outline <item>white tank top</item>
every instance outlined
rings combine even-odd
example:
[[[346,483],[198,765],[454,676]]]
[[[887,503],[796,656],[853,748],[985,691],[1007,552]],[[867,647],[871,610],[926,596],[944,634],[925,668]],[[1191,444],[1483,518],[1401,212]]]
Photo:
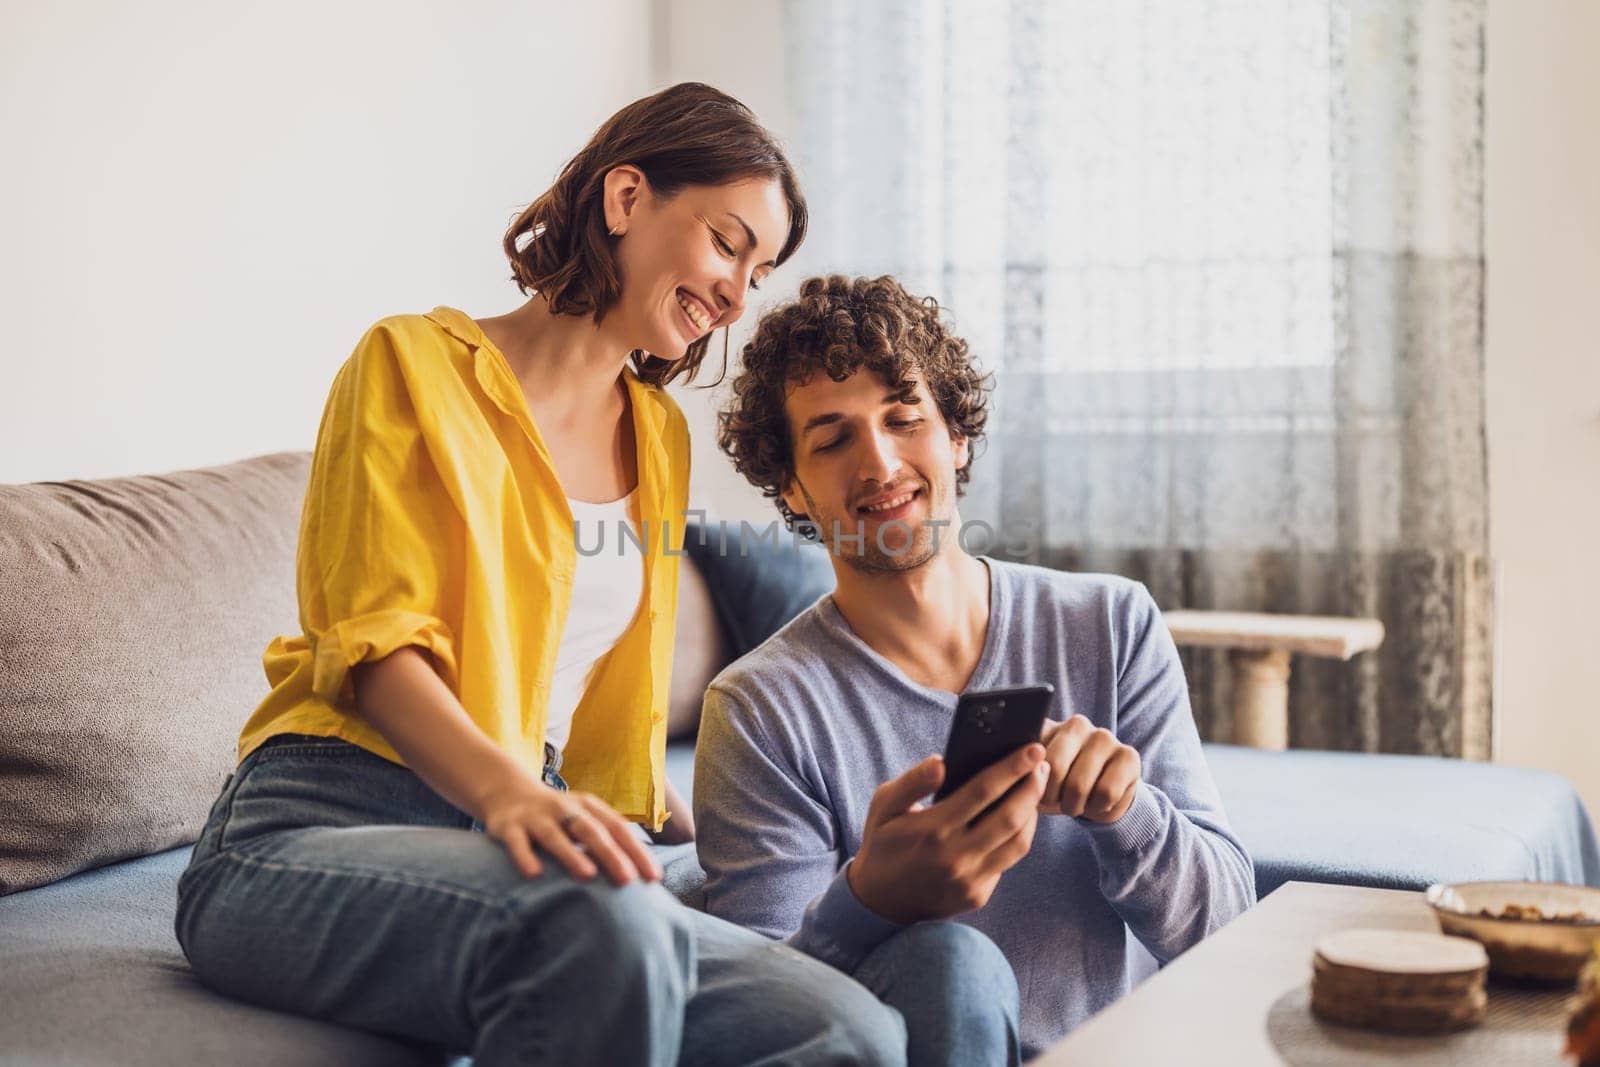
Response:
[[[585,692],[596,664],[617,644],[634,619],[643,595],[645,559],[636,542],[623,536],[621,525],[625,523],[638,534],[637,490],[616,501],[598,504],[568,499],[575,522],[578,548],[570,611],[558,649],[548,708],[546,742],[562,751],[570,735],[574,713]]]

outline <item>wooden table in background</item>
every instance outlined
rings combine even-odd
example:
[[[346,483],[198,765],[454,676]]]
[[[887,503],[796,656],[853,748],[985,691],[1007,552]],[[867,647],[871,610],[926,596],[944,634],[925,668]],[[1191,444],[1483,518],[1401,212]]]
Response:
[[[1288,685],[1292,652],[1346,660],[1361,652],[1377,649],[1384,639],[1384,626],[1378,619],[1190,610],[1163,611],[1163,618],[1177,645],[1228,649],[1232,673],[1233,740],[1237,744],[1264,749],[1288,748]]]

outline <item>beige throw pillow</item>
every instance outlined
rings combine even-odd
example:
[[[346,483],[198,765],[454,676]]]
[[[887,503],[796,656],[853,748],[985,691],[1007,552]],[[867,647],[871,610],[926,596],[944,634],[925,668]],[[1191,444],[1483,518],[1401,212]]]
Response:
[[[310,457],[288,452],[209,469],[112,480],[0,486],[0,895],[48,883],[81,870],[193,842],[223,781],[233,768],[237,733],[267,689],[260,658],[272,636],[297,630],[293,559]]]

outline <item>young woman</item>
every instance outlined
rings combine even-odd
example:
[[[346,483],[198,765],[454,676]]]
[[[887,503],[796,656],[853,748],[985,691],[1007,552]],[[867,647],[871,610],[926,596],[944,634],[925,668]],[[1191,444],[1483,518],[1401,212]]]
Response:
[[[685,83],[631,104],[611,118],[509,230],[503,244],[527,303],[507,315],[476,321],[453,308],[383,320],[367,333],[334,382],[318,437],[300,532],[297,584],[303,633],[274,640],[264,657],[271,691],[242,731],[239,766],[219,797],[179,888],[177,935],[199,979],[218,991],[258,1004],[473,1054],[477,1064],[704,1064],[896,1062],[905,1056],[900,1018],[840,973],[678,904],[656,883],[661,871],[629,822],[660,831],[670,812],[688,818],[667,788],[662,757],[678,572],[662,538],[680,543],[690,461],[684,418],[662,387],[697,371],[712,331],[740,317],[749,291],[792,254],[805,233],[805,205],[787,159],[746,108],[711,87]],[[574,524],[607,521],[611,551],[579,555]],[[616,523],[627,523],[649,549],[616,554]]]

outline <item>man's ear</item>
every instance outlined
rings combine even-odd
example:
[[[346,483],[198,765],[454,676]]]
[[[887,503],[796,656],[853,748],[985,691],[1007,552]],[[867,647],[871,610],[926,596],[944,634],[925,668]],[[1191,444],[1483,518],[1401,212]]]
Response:
[[[603,202],[606,226],[613,236],[622,236],[626,231],[637,206],[651,195],[649,183],[642,170],[631,164],[621,164],[608,171],[604,180]]]
[[[786,476],[780,498],[794,516],[798,518],[808,517],[809,506],[797,479],[792,476]]]

